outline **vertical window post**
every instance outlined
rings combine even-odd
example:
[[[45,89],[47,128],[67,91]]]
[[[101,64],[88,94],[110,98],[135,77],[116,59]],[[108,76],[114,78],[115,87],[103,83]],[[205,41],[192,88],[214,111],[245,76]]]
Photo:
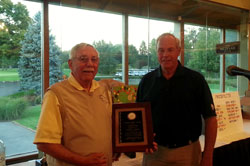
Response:
[[[123,37],[122,36],[123,40],[123,48],[122,53],[123,51],[122,58],[122,73],[123,73],[122,77],[122,81],[127,85],[128,85],[128,57],[129,59],[128,50],[128,16],[129,15],[125,14],[123,16],[123,35],[122,33]]]
[[[48,0],[44,0],[43,3],[42,9],[41,28],[42,31],[41,36],[41,45],[42,43],[41,50],[42,48],[41,53],[42,53],[41,58],[41,69],[42,67],[41,74],[42,78],[41,80],[42,90],[41,88],[42,96],[42,98],[46,90],[49,86],[49,31],[48,14]]]

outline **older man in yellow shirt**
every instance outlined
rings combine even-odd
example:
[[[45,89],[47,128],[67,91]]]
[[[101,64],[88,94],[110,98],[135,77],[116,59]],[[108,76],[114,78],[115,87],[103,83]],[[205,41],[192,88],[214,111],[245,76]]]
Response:
[[[89,44],[81,43],[72,48],[68,64],[71,70],[71,74],[68,79],[53,85],[49,88],[44,97],[42,106],[42,110],[34,142],[37,146],[38,149],[46,153],[46,159],[49,166],[70,166],[77,165],[82,166],[86,165],[91,166],[111,166],[112,162],[111,123],[111,113],[112,102],[110,90],[112,86],[120,85],[121,83],[111,80],[99,81],[95,81],[94,78],[98,70],[99,60],[99,55],[96,49]]]

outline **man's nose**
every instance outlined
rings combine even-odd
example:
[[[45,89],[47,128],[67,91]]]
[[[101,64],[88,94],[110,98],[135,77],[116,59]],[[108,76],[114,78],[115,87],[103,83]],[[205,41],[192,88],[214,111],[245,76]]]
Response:
[[[92,66],[94,64],[91,59],[88,59],[87,64],[87,65]]]
[[[168,51],[164,51],[163,54],[164,58],[166,56],[169,56],[169,52]]]

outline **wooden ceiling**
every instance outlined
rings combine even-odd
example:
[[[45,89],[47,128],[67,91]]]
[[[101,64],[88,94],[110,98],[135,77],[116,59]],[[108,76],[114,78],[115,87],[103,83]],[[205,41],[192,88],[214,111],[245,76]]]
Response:
[[[167,20],[179,22],[182,21],[185,23],[191,24],[206,25],[221,28],[238,29],[240,24],[244,19],[248,21],[248,11],[223,5],[221,5],[205,1],[206,0],[48,0],[53,4],[87,9],[114,13],[131,15],[141,17],[156,19]]]

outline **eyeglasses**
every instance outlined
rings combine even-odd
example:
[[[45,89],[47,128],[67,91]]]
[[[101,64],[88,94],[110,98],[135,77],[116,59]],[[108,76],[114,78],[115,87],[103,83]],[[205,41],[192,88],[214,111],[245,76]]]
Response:
[[[90,58],[89,58],[85,56],[81,56],[77,58],[77,59],[83,63],[88,63],[90,59],[92,63],[97,64],[99,60],[99,57],[95,56],[94,56]]]

